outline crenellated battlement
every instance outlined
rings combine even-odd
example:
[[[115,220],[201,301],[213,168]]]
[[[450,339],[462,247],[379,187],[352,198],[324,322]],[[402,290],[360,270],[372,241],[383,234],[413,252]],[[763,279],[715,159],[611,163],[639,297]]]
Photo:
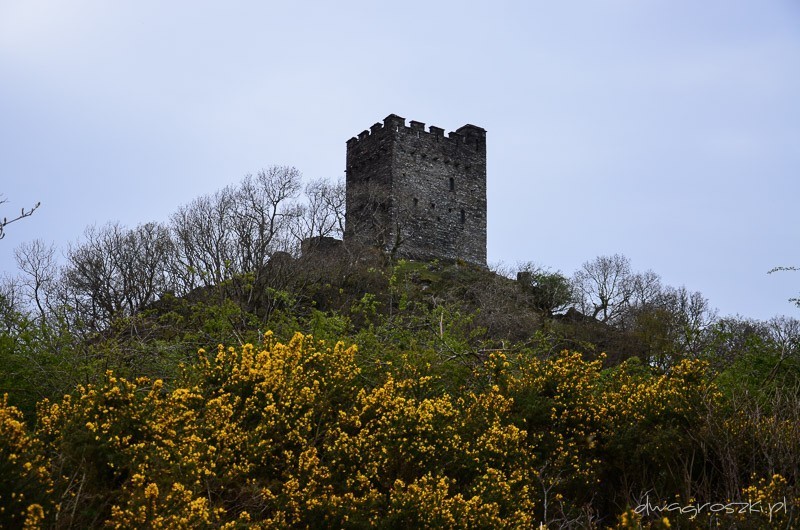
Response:
[[[357,137],[350,138],[347,142],[347,146],[353,146],[362,141],[382,135],[388,132],[393,132],[399,135],[406,135],[423,139],[429,138],[438,141],[444,141],[459,145],[467,144],[470,146],[481,145],[485,146],[486,131],[482,128],[469,124],[463,126],[445,136],[445,129],[432,125],[425,131],[425,123],[413,120],[406,127],[405,118],[390,113],[383,121],[373,124],[370,128],[359,133]]]

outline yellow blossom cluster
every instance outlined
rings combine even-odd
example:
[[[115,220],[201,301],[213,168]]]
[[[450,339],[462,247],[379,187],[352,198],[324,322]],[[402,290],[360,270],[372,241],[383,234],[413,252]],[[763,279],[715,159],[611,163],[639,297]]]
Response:
[[[0,528],[37,528],[44,518],[44,510],[52,508],[51,500],[53,492],[53,485],[41,443],[29,433],[18,410],[8,404],[8,396],[4,395],[0,400]]]
[[[38,520],[71,517],[74,526],[93,526],[99,521],[110,527],[195,528],[236,527],[381,526],[392,520],[399,526],[458,527],[523,527],[533,520],[535,495],[530,486],[533,467],[525,433],[507,419],[512,401],[494,389],[455,398],[447,394],[430,397],[430,378],[396,380],[391,375],[375,387],[363,383],[355,360],[356,348],[339,343],[331,347],[299,333],[287,344],[275,342],[268,333],[263,347],[219,348],[212,355],[202,351],[198,362],[172,389],[159,380],[142,378],[132,382],[108,372],[102,384],[82,387],[57,403],[41,403],[35,435],[38,470],[44,454],[53,455],[41,480],[53,480],[51,504]],[[17,430],[18,445],[29,443],[13,407],[4,407],[4,425]],[[29,507],[4,503],[22,521]],[[10,451],[12,436],[5,436],[2,448]],[[20,463],[19,476],[27,469]]]

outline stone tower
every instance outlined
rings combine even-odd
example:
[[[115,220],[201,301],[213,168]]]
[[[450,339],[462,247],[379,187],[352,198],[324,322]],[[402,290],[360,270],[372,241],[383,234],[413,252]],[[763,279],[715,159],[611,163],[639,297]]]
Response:
[[[407,127],[404,118],[392,114],[347,142],[346,175],[346,222],[345,239],[379,247],[395,257],[424,260],[440,259],[450,261],[460,260],[480,266],[486,267],[487,213],[486,184],[486,130],[473,125],[466,125],[445,136],[443,129],[431,125],[426,132],[424,123],[413,121]]]

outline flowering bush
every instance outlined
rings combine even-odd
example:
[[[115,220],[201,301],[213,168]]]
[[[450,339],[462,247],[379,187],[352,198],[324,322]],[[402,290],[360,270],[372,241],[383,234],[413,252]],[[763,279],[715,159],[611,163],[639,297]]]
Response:
[[[4,527],[295,528],[531,528],[541,523],[667,527],[670,519],[645,520],[630,509],[631,498],[619,492],[643,485],[633,480],[636,471],[655,487],[683,496],[681,473],[697,473],[688,463],[704,415],[723,399],[708,379],[703,363],[685,361],[663,375],[631,362],[610,370],[571,351],[544,360],[528,355],[491,354],[477,370],[468,390],[450,394],[434,374],[420,375],[413,366],[387,366],[383,374],[361,371],[357,346],[334,345],[300,334],[281,344],[268,332],[259,348],[249,345],[200,353],[173,384],[142,377],[132,381],[108,372],[100,384],[83,386],[57,402],[40,402],[35,430],[28,431],[18,410],[0,401],[0,520]],[[743,494],[773,499],[778,493],[792,497],[792,484],[754,478]]]

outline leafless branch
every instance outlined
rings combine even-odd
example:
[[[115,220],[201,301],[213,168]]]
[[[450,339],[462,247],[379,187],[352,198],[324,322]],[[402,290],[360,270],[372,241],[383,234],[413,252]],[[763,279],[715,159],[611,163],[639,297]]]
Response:
[[[27,217],[31,216],[40,206],[42,202],[37,202],[32,208],[28,209],[22,208],[19,215],[17,217],[9,219],[5,217],[0,222],[0,239],[3,239],[5,236],[5,232],[4,228],[8,225],[15,222]],[[7,199],[0,199],[0,204],[3,204],[7,202]]]

